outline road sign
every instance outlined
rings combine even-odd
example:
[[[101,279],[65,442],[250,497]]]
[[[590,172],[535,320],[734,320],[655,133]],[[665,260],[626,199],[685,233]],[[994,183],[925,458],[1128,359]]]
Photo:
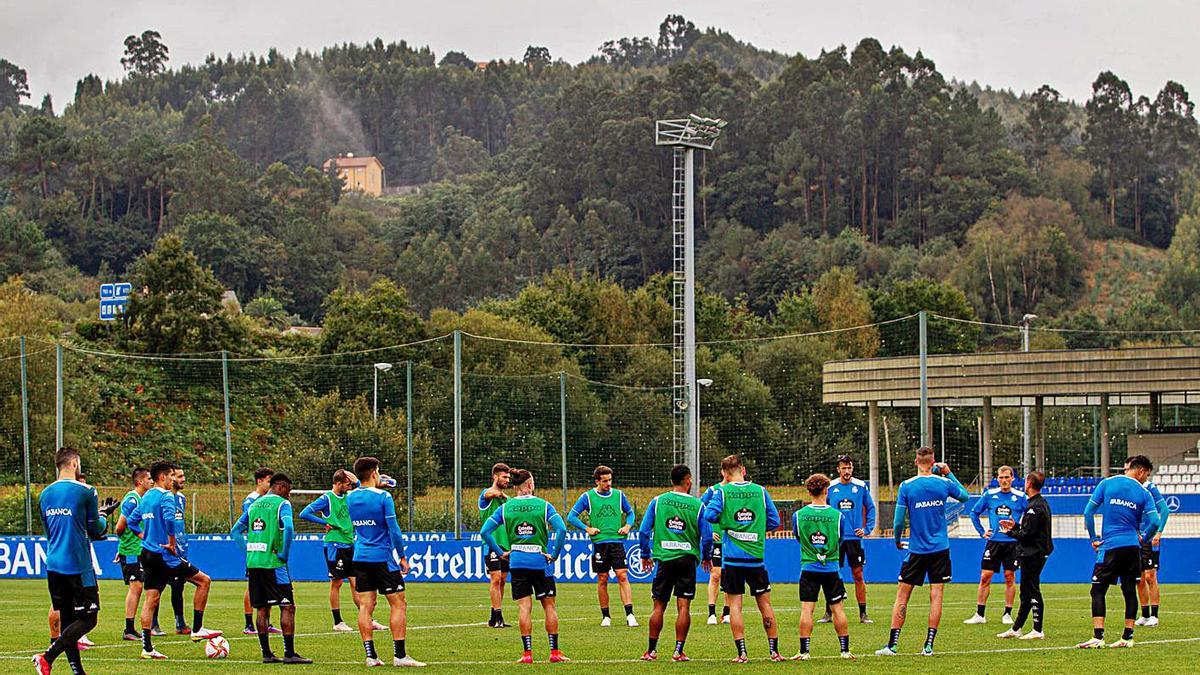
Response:
[[[125,311],[132,288],[131,283],[118,282],[102,284],[100,288],[100,296],[99,319],[107,321],[114,320]]]

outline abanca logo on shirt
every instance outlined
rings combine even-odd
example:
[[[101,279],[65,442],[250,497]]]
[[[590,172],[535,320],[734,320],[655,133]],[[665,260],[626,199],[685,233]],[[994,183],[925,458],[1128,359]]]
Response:
[[[928,500],[926,501],[917,502],[914,506],[914,508],[922,508],[931,507],[944,506],[944,500]]]
[[[1108,503],[1111,505],[1123,506],[1132,509],[1136,509],[1137,505],[1133,502],[1126,500],[1115,498],[1111,498]]]
[[[45,513],[46,516],[71,516],[74,514],[70,508],[52,508],[46,510]]]
[[[373,519],[366,519],[364,520],[356,520],[352,521],[352,525],[356,527],[361,527],[376,526],[377,522]]]

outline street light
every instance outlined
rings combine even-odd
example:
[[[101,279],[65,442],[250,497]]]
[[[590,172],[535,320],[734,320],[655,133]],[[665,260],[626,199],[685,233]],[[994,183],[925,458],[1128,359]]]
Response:
[[[377,420],[378,414],[378,376],[380,372],[386,372],[392,369],[393,364],[385,362],[373,363],[373,420]]]
[[[693,470],[698,479],[700,474],[700,389],[696,388],[696,405],[694,411],[694,417],[696,421],[695,447],[693,453]],[[702,388],[708,388],[713,384],[713,380],[708,378],[700,378],[695,381]],[[698,493],[700,480],[696,479],[693,483],[693,497]]]
[[[1023,468],[1023,474],[1028,476],[1032,463],[1030,410],[1028,406],[1022,406],[1023,424],[1022,428]],[[1031,313],[1025,313],[1022,318],[1020,323],[1022,335],[1023,352],[1030,352],[1030,323],[1039,317]]]

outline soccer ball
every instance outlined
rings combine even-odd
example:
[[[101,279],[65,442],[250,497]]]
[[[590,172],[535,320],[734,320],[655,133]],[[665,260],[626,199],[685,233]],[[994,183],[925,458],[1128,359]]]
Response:
[[[205,648],[206,656],[211,659],[218,659],[227,657],[230,647],[229,642],[223,637],[218,636],[210,638],[206,643]]]

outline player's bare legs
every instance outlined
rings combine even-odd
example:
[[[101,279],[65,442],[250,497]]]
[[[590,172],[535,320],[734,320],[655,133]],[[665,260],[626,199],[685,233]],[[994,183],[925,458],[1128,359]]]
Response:
[[[928,627],[936,630],[939,626],[942,614],[944,593],[945,584],[930,584],[930,605]]]
[[[1010,615],[1016,598],[1017,588],[1015,571],[1006,569],[1004,572],[1005,586],[1005,615]]]
[[[489,592],[491,607],[492,610],[498,610],[502,609],[502,605],[505,582],[506,573],[501,570],[497,570],[489,573]]]
[[[628,606],[632,604],[632,589],[628,577],[627,570],[623,569],[619,570],[614,570],[618,583],[620,597],[624,606]]]
[[[608,590],[609,573],[605,572],[597,574],[597,595],[600,608],[606,617],[608,608],[609,610],[610,600]]]
[[[372,591],[359,594],[358,628],[363,641],[373,640],[373,622],[372,618],[377,602],[377,592]]]

